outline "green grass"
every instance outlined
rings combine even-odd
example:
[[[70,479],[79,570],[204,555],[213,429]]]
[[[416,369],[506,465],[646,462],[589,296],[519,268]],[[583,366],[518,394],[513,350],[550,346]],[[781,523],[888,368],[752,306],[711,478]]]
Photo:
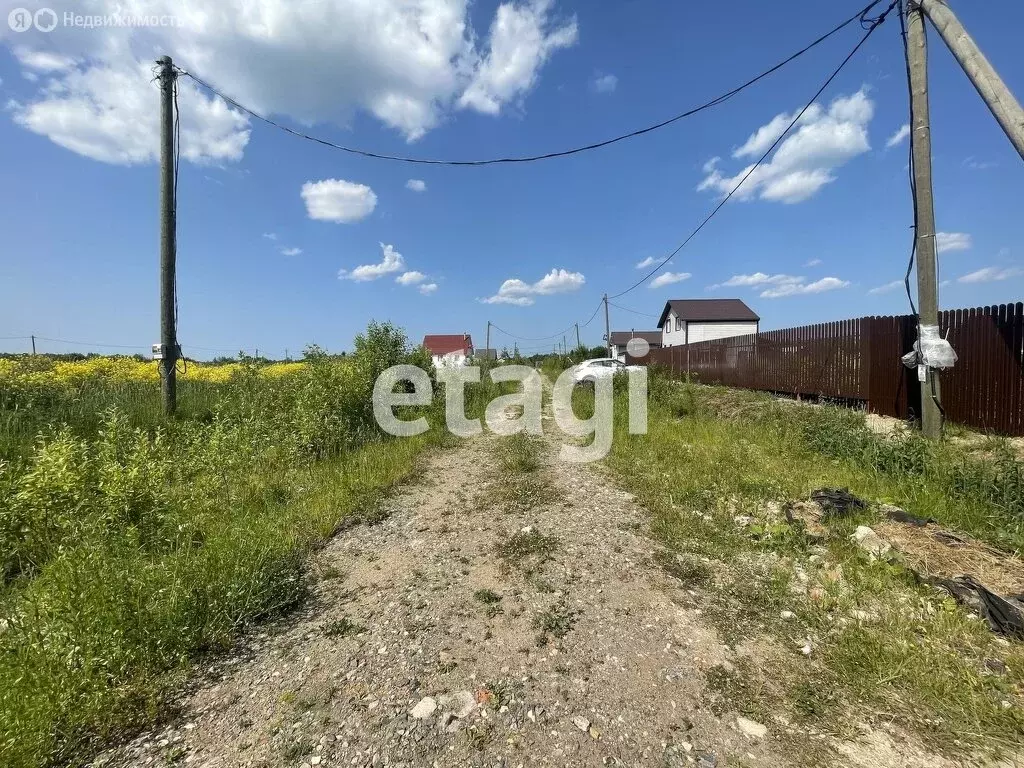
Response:
[[[474,599],[483,604],[484,608],[484,612],[487,618],[494,618],[504,612],[500,604],[502,600],[502,596],[490,589],[481,589],[474,592]]]
[[[696,591],[696,602],[727,644],[769,638],[778,652],[761,667],[746,665],[711,687],[733,709],[759,718],[783,711],[796,722],[850,735],[853,723],[882,711],[886,720],[917,733],[929,746],[961,755],[1019,744],[1024,738],[1021,689],[1024,682],[1024,649],[1020,643],[1003,644],[979,621],[941,593],[919,584],[912,573],[900,563],[872,562],[848,539],[857,524],[870,524],[878,518],[877,502],[895,503],[915,515],[932,518],[1010,550],[1021,548],[1021,467],[998,441],[990,441],[988,458],[980,459],[953,445],[927,443],[916,436],[876,436],[865,428],[862,415],[835,408],[780,405],[763,396],[714,388],[681,386],[652,380],[648,436],[627,435],[624,400],[617,400],[616,435],[608,463],[623,484],[651,511],[650,533],[666,550],[656,558],[687,589]],[[853,518],[831,522],[826,540],[817,544],[779,519],[782,504],[823,486],[847,487],[870,504]],[[1009,669],[1005,676],[988,672],[985,659],[1001,659]],[[741,514],[755,518],[751,526],[736,524]],[[799,650],[811,638],[810,657]],[[793,611],[795,619],[781,619],[782,611]]]
[[[61,425],[77,436],[91,439],[97,437],[109,408],[116,407],[130,426],[149,430],[159,426],[168,427],[171,423],[164,415],[159,383],[106,380],[98,377],[91,381],[73,384],[57,383],[16,388],[9,382],[0,381],[0,459],[15,463],[23,461],[29,456],[40,434],[50,433],[55,425]],[[178,386],[178,404],[177,421],[209,422],[227,387],[223,385],[206,382],[179,381]]]
[[[12,624],[0,638],[0,752],[3,766],[30,766],[53,762],[74,762],[106,737],[155,715],[194,654],[229,647],[236,632],[250,622],[282,613],[298,603],[305,593],[304,555],[346,519],[407,475],[428,437],[372,444],[341,460],[327,460],[302,473],[303,493],[283,504],[271,496],[252,494],[247,502],[228,509],[220,520],[207,520],[200,530],[201,544],[148,551],[124,540],[70,547],[25,586],[8,590],[2,610]]]
[[[481,589],[474,592],[474,598],[485,605],[491,605],[499,603],[502,599],[501,595],[489,589]]]
[[[109,739],[165,715],[168,697],[198,658],[229,647],[245,626],[289,611],[306,595],[306,555],[323,540],[353,523],[373,523],[384,515],[380,497],[413,473],[422,449],[446,442],[440,400],[423,409],[436,429],[414,438],[390,439],[373,422],[370,395],[377,373],[398,362],[423,362],[423,354],[409,349],[402,331],[373,323],[356,341],[356,353],[342,361],[317,358],[295,375],[271,379],[246,370],[220,390],[208,416],[167,421],[104,386],[81,394],[97,412],[88,419],[70,391],[52,403],[38,396],[33,417],[46,422],[28,453],[11,463],[0,462],[0,684],[0,765],[12,768],[80,764]],[[10,414],[0,402],[0,444],[20,445],[24,414]],[[325,630],[342,635],[358,629],[337,624]]]
[[[499,466],[502,471],[508,474],[526,474],[535,472],[541,467],[540,460],[541,444],[537,438],[521,432],[501,439],[497,448]]]
[[[567,608],[564,604],[560,603],[535,615],[532,624],[533,628],[538,632],[536,643],[540,646],[547,645],[551,638],[562,639],[572,630],[576,622],[579,612]]]
[[[323,631],[327,637],[338,638],[342,638],[359,634],[364,631],[365,628],[349,619],[347,616],[332,622],[325,626]]]
[[[502,568],[504,572],[518,571],[528,578],[534,578],[558,548],[558,537],[544,535],[532,527],[517,532],[497,544],[495,551],[502,563]]]

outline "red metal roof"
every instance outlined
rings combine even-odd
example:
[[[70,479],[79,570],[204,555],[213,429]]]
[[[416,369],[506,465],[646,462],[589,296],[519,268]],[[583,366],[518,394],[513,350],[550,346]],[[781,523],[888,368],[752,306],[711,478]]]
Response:
[[[443,355],[455,352],[472,353],[473,347],[470,334],[429,334],[424,336],[423,346],[434,355]]]

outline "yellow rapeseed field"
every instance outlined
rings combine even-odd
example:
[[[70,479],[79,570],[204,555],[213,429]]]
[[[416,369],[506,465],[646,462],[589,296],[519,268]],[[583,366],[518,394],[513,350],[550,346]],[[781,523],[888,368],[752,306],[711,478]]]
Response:
[[[88,380],[99,378],[116,381],[158,382],[160,377],[156,361],[142,361],[126,357],[95,357],[81,361],[52,363],[20,360],[0,359],[0,381],[16,379],[23,383],[57,383],[76,384]],[[217,383],[225,383],[243,367],[238,363],[214,365],[191,362],[186,365],[179,363],[179,378],[183,380]],[[301,370],[305,364],[301,362],[273,363],[260,369],[262,376],[277,377]]]

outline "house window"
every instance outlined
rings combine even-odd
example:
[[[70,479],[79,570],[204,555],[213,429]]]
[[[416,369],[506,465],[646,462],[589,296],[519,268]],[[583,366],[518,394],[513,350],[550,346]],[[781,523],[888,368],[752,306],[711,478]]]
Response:
[[[665,332],[667,333],[671,333],[672,329],[671,325],[672,327],[671,321],[670,321],[666,323],[665,328]]]
[[[683,322],[680,318],[676,318],[676,330],[681,330],[683,326]]]

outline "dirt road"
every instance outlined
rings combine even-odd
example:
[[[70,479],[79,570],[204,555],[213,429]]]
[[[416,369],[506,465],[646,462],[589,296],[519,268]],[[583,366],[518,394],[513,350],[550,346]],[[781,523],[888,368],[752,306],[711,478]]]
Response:
[[[168,727],[142,736],[96,761],[109,766],[180,763],[192,766],[659,766],[790,765],[784,722],[754,723],[720,710],[705,687],[708,670],[728,667],[737,652],[723,645],[703,621],[693,596],[655,564],[644,512],[597,467],[557,461],[558,436],[551,434],[538,442],[540,468],[510,473],[501,471],[498,460],[508,439],[485,434],[427,458],[422,474],[386,502],[389,515],[379,524],[355,528],[336,537],[314,558],[315,595],[300,614],[248,642],[240,653],[223,661],[182,702],[182,714]],[[838,762],[909,764],[888,741],[878,754],[854,749]]]

